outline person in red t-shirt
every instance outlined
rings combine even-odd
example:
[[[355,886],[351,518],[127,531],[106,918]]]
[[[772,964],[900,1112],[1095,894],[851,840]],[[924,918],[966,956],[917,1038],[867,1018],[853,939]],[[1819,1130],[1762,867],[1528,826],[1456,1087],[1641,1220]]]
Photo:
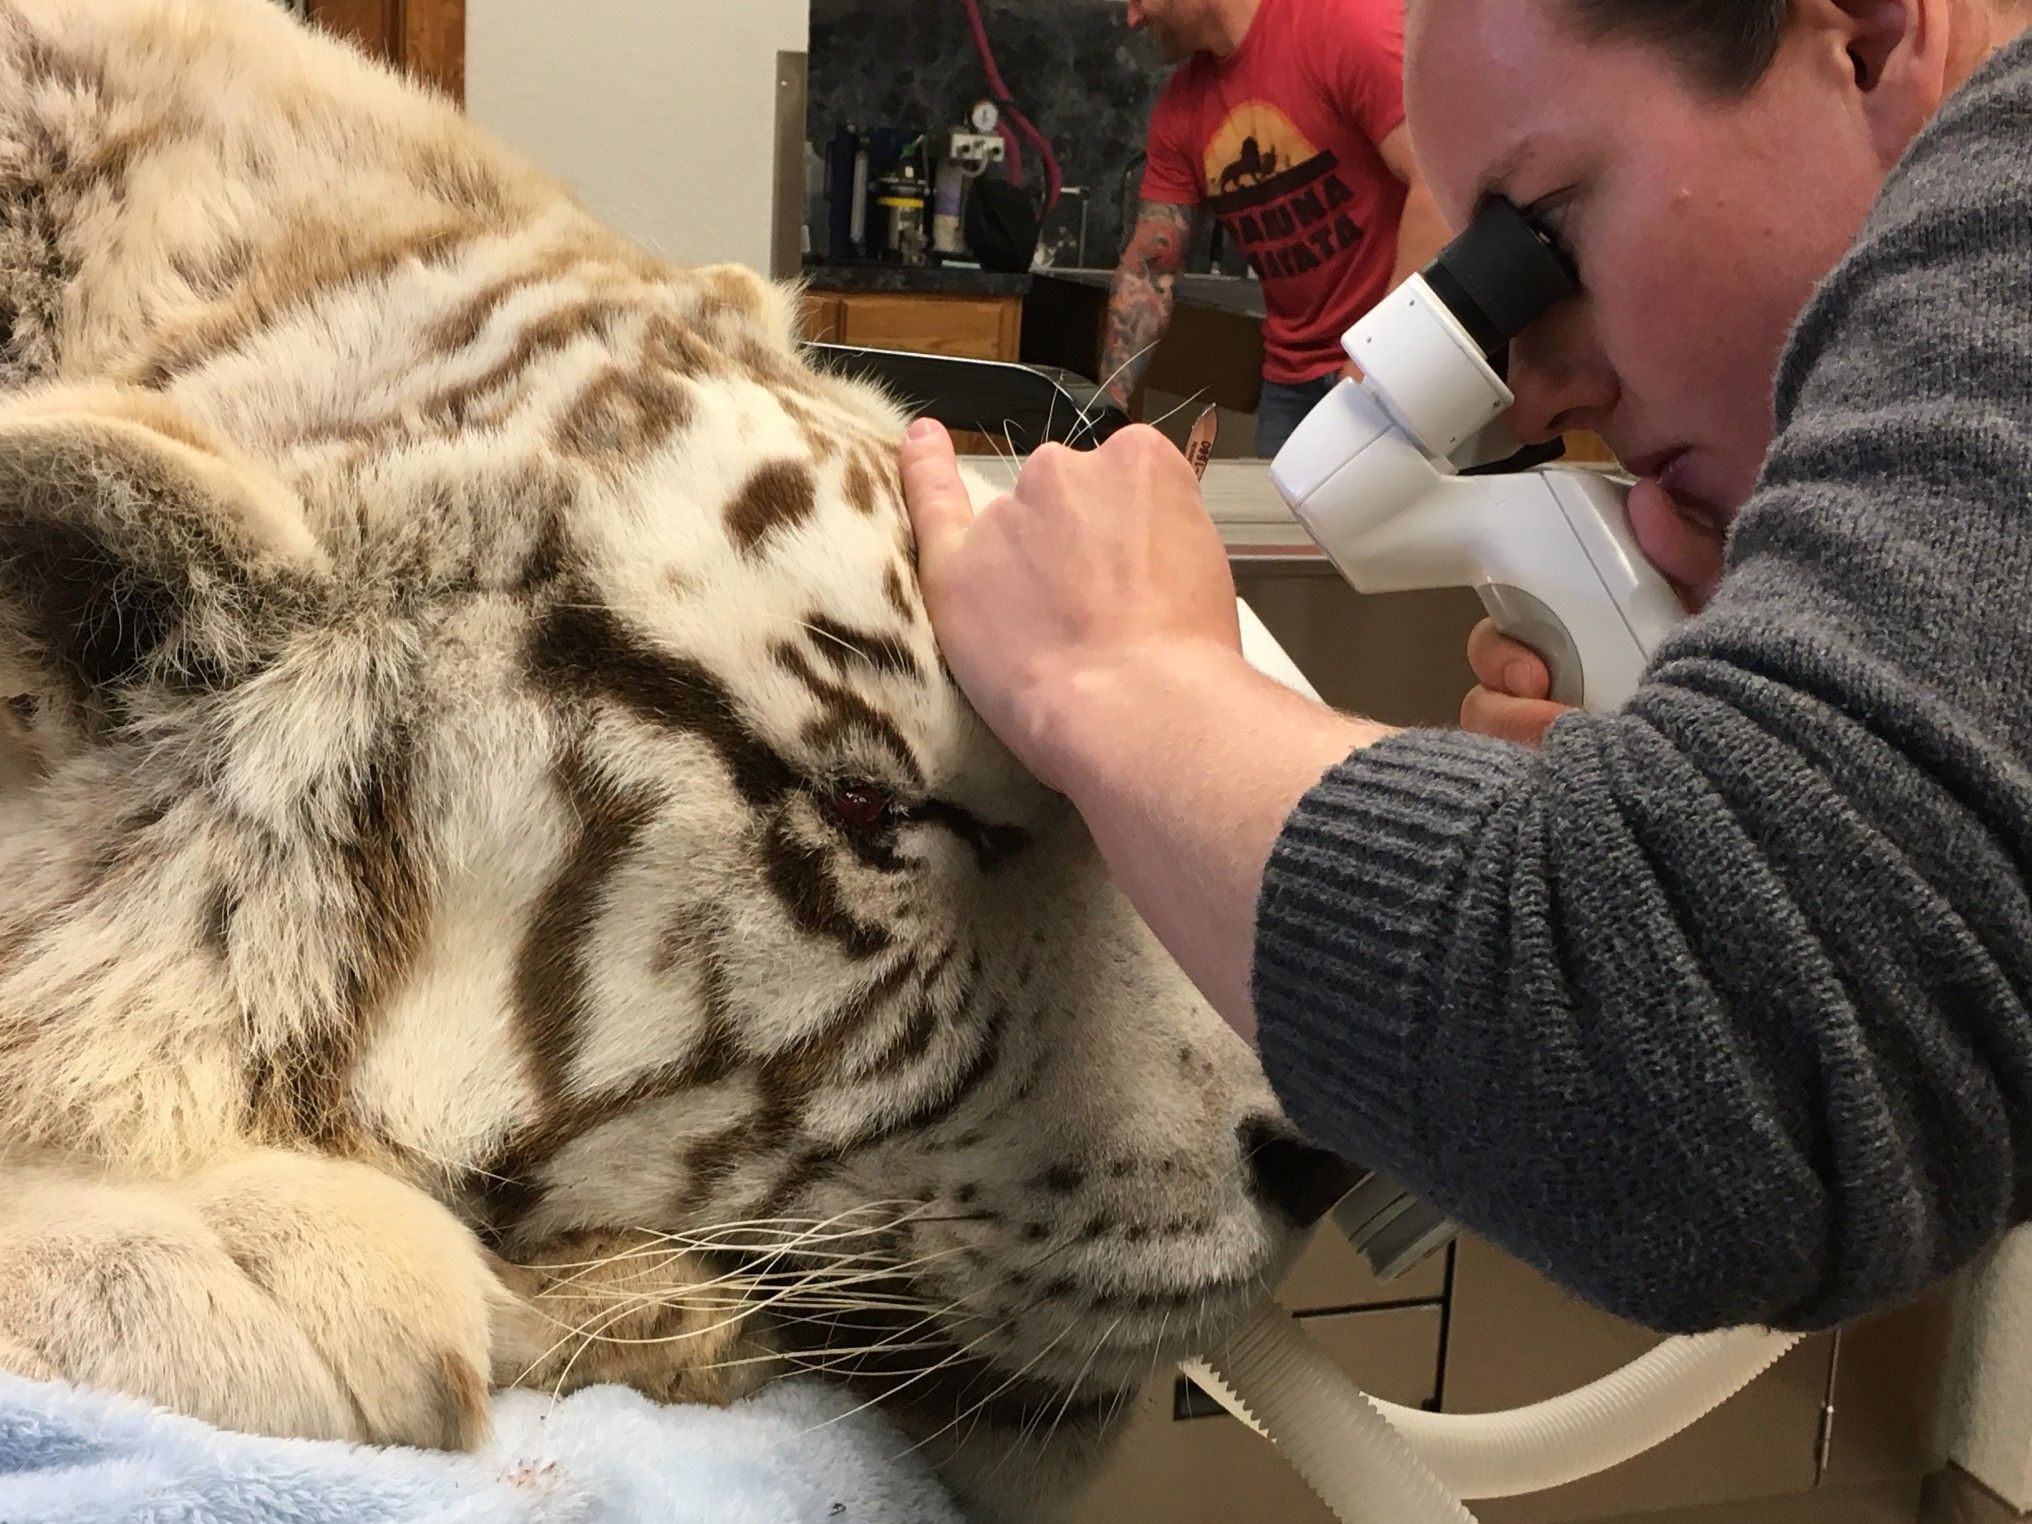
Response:
[[[1447,240],[1445,224],[1418,176],[1404,123],[1402,80],[1403,0],[1128,0],[1128,24],[1150,31],[1164,58],[1180,63],[1153,110],[1139,215],[1118,267],[1101,370],[1110,398],[1125,406],[1170,318],[1174,288],[1201,208],[1212,212],[1244,251],[1261,280],[1265,299],[1263,391],[1258,413],[1257,452],[1272,455],[1343,370],[1340,336],[1397,282],[1423,266]]]

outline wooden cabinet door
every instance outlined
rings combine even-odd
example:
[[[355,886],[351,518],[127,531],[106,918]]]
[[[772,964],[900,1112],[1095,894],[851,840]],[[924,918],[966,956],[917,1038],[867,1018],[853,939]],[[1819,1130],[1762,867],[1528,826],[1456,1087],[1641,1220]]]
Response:
[[[465,36],[465,0],[309,0],[312,19],[332,31],[353,40],[371,54],[396,64],[461,104],[464,99]]]

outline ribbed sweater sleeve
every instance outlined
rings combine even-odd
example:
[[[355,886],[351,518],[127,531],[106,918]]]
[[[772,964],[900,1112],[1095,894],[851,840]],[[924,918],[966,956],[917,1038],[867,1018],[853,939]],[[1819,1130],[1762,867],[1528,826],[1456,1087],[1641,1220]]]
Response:
[[[2026,1215],[2032,1160],[2032,245],[2032,42],[1992,58],[1924,133],[1891,178],[1858,244],[1803,314],[1778,379],[1778,434],[1758,488],[1733,530],[1722,593],[1662,647],[1639,694],[1619,713],[1562,719],[1537,752],[1457,733],[1406,733],[1352,756],[1308,793],[1276,843],[1259,900],[1254,987],[1265,1067],[1294,1121],[1325,1144],[1393,1174],[1596,1304],[1663,1329],[1825,1325],[1921,1290]]]

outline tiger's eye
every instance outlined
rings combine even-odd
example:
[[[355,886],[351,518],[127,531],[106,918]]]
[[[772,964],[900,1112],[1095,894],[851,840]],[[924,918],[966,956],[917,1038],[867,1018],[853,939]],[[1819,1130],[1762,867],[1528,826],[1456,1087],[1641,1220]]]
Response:
[[[894,802],[885,791],[872,784],[856,783],[840,786],[828,800],[828,810],[843,828],[854,834],[867,835],[883,830],[889,824]]]

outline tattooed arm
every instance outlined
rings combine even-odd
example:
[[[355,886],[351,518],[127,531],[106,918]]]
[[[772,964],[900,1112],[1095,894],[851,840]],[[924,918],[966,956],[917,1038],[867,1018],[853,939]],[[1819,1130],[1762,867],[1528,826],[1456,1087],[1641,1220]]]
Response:
[[[1101,376],[1108,399],[1124,409],[1171,317],[1175,277],[1182,271],[1195,224],[1194,207],[1146,200],[1140,203],[1136,224],[1118,266],[1108,310],[1107,332],[1101,363]]]

